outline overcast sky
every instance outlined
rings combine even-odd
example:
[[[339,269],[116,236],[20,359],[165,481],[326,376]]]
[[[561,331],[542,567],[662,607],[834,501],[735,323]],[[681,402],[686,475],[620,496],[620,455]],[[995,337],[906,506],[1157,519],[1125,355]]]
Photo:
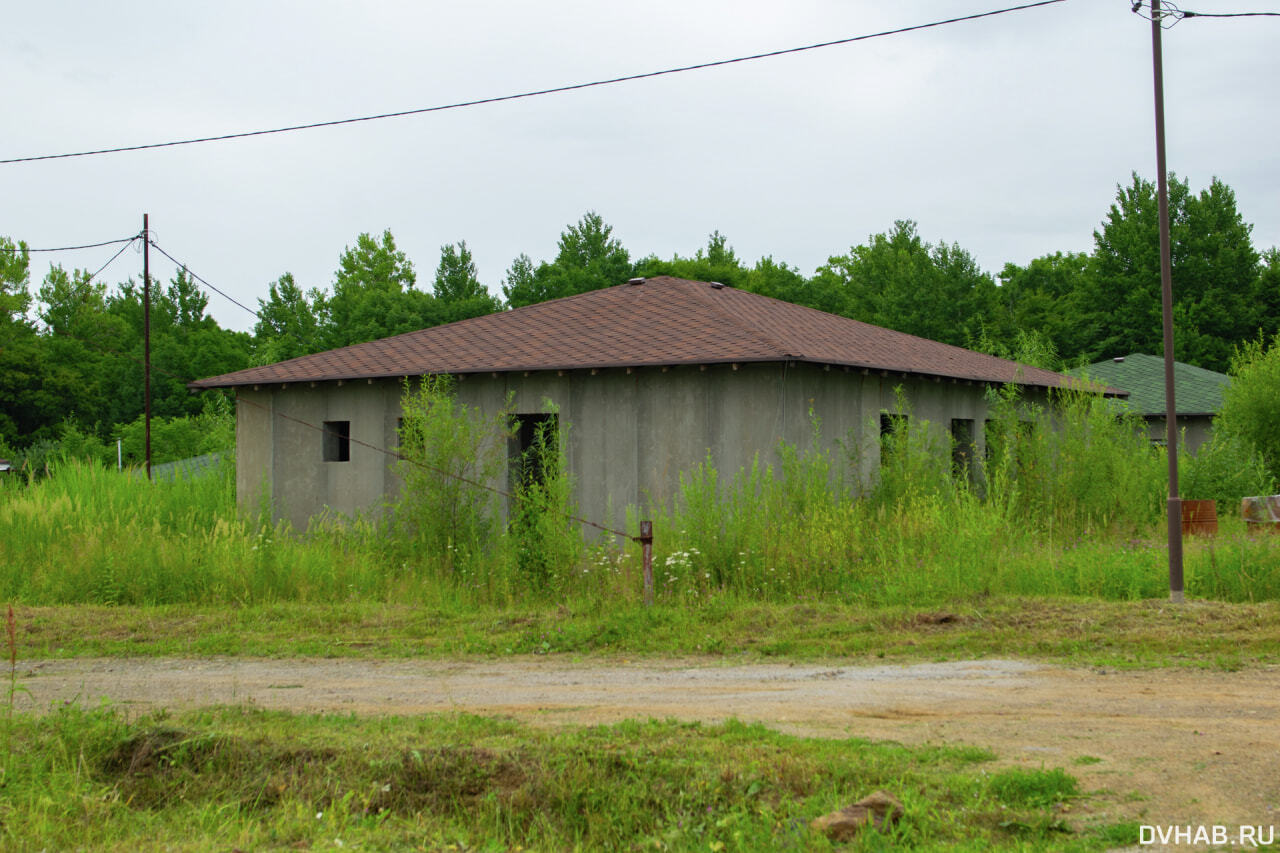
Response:
[[[392,231],[429,290],[442,244],[466,239],[485,283],[496,293],[508,267],[521,251],[537,261],[554,257],[559,233],[590,209],[601,214],[634,257],[694,253],[717,228],[747,262],[768,254],[806,273],[901,219],[915,219],[925,240],[959,243],[989,272],[1059,250],[1087,251],[1120,183],[1155,175],[1150,23],[1130,11],[1130,0],[1068,0],[1053,6],[777,58],[507,103],[228,142],[0,166],[0,234],[43,248],[130,236],[149,212],[156,243],[250,307],[287,270],[305,287],[330,285],[341,253],[362,232]],[[0,159],[172,140],[424,107],[630,74],[843,38],[1015,5],[998,0],[577,0],[430,2],[226,0],[217,3],[125,2],[117,3],[10,3],[0,20],[0,65],[5,117]],[[1280,108],[1280,18],[1187,19],[1163,34],[1169,167],[1200,190],[1216,175],[1232,187],[1259,250],[1280,244]],[[1280,11],[1279,0],[1179,0],[1184,8],[1204,12]],[[33,257],[33,291],[51,261],[96,270],[112,249]],[[225,326],[249,330],[255,318],[214,294],[209,311]],[[140,276],[141,256],[130,250],[103,275],[109,283]],[[173,267],[153,255],[153,270],[167,279]]]

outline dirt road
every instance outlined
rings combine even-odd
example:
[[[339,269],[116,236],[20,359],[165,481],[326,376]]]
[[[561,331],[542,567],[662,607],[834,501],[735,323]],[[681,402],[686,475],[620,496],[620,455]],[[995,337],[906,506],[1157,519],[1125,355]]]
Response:
[[[735,665],[709,660],[575,661],[557,658],[506,658],[486,662],[225,659],[83,659],[29,662],[21,679],[36,709],[71,700],[94,705],[103,698],[130,708],[179,708],[246,703],[265,708],[362,714],[406,714],[447,711],[508,715],[537,724],[598,723],[637,717],[759,721],[786,732],[825,737],[860,737],[920,743],[977,744],[993,749],[1002,763],[1066,768],[1080,779],[1085,790],[1109,792],[1081,805],[1109,820],[1130,819],[1156,824],[1280,825],[1280,668],[1234,672],[1168,669],[1124,672],[1062,668],[1029,662],[996,660],[874,667],[762,664]]]

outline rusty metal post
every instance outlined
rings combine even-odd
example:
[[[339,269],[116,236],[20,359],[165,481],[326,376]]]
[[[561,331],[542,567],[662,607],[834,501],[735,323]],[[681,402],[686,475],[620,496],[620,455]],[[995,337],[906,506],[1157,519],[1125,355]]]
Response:
[[[645,520],[640,522],[640,533],[638,540],[642,546],[644,590],[645,606],[652,606],[654,595],[654,586],[652,565],[653,547],[653,521]]]
[[[1181,516],[1177,462],[1177,430],[1174,357],[1173,301],[1171,278],[1171,240],[1169,220],[1163,89],[1161,27],[1162,13],[1160,0],[1151,0],[1151,7],[1158,191],[1159,245],[1160,252],[1166,417],[1166,439],[1168,470],[1168,494],[1167,513],[1168,535],[1168,571],[1171,602],[1180,603],[1184,600]]]

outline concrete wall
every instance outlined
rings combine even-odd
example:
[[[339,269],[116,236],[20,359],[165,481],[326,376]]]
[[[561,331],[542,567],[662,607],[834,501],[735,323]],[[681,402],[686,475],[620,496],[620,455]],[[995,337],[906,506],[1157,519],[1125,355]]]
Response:
[[[1213,420],[1211,416],[1179,416],[1177,423],[1178,433],[1183,436],[1183,442],[1179,447],[1184,451],[1193,453],[1212,436]],[[1166,418],[1162,416],[1146,417],[1147,434],[1150,441],[1165,444],[1167,427]]]
[[[671,502],[678,493],[679,476],[709,458],[725,478],[750,465],[757,452],[764,463],[776,463],[779,440],[807,447],[812,443],[809,410],[821,421],[821,444],[837,454],[859,449],[859,477],[868,482],[878,469],[879,414],[897,406],[896,389],[902,386],[914,419],[928,420],[942,437],[954,418],[973,419],[979,454],[987,409],[983,386],[809,365],[771,363],[659,369],[484,374],[458,377],[458,400],[486,412],[497,412],[510,400],[514,414],[544,412],[548,401],[558,408],[562,434],[567,426],[567,456],[581,515],[620,529],[628,507]],[[310,517],[326,510],[347,514],[375,508],[398,487],[391,458],[357,443],[395,448],[401,385],[388,380],[240,391],[238,410],[238,495],[243,506],[252,509],[263,494],[272,497],[275,513],[303,530]],[[350,462],[323,462],[321,430],[302,425],[349,419],[352,439]],[[492,485],[505,489],[505,477]]]
[[[237,494],[241,506],[256,512],[263,497],[271,499],[275,517],[288,519],[301,531],[312,516],[328,511],[349,515],[379,506],[396,484],[388,455],[365,446],[390,449],[397,445],[396,428],[399,415],[399,386],[393,383],[362,383],[298,385],[272,390],[239,390],[237,410]],[[323,460],[324,433],[320,428],[325,421],[345,421],[351,423],[350,461],[329,463]]]

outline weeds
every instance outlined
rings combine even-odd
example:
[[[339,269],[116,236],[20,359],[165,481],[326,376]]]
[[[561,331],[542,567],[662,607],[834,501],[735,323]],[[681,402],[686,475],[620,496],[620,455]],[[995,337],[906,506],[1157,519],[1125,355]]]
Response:
[[[996,402],[985,457],[962,470],[953,467],[954,449],[938,426],[907,416],[883,438],[879,485],[858,482],[862,456],[833,454],[815,435],[808,447],[781,445],[772,463],[759,458],[739,472],[719,472],[710,457],[684,474],[676,501],[643,510],[655,523],[656,602],[698,609],[723,600],[799,603],[826,599],[869,606],[928,606],[981,596],[1085,596],[1114,600],[1157,598],[1165,593],[1163,454],[1093,396],[1067,394],[1051,410],[1031,411],[1009,396]],[[572,481],[563,455],[568,426],[547,412],[529,417],[537,425],[518,468],[538,476],[515,477],[507,503],[425,468],[407,473],[399,504],[382,518],[316,518],[305,533],[272,521],[268,511],[243,516],[236,510],[232,462],[211,475],[151,484],[82,462],[65,464],[50,478],[0,490],[0,594],[25,604],[224,604],[257,606],[280,602],[404,602],[451,608],[557,603],[592,612],[641,601],[639,549],[604,538],[588,541],[573,521]],[[1183,572],[1188,596],[1239,602],[1280,599],[1280,537],[1252,537],[1241,523],[1225,515],[1217,539],[1186,541]],[[510,451],[511,428],[505,419],[481,423],[473,412],[452,404],[446,386],[433,385],[407,404],[404,437],[407,456],[446,446],[454,448],[435,462],[470,461],[455,474],[490,483]],[[1206,451],[1204,469],[1233,470],[1229,446]],[[631,507],[627,528],[636,531],[641,510]]]
[[[1061,771],[983,773],[991,754],[971,747],[919,747],[793,737],[733,721],[715,725],[651,721],[549,731],[504,720],[458,715],[356,721],[342,716],[298,716],[236,708],[127,720],[109,708],[86,711],[71,706],[43,716],[23,716],[17,721],[16,742],[27,759],[0,793],[0,838],[6,849],[118,847],[142,832],[157,846],[238,849],[329,846],[499,849],[827,850],[831,843],[808,828],[810,820],[880,788],[896,792],[907,809],[901,825],[859,846],[1011,848],[1060,837],[1053,804],[1074,792],[1074,779]],[[1078,846],[1101,846],[1084,834],[1075,839]]]
[[[17,657],[17,647],[14,612],[11,603],[7,608],[6,628],[7,646],[10,660],[9,683],[7,694],[7,702],[5,736],[5,763],[4,770],[0,775],[0,780],[2,780],[12,762],[12,739],[14,706],[16,695],[18,691],[16,663]]]
[[[402,480],[401,493],[393,508],[391,522],[405,554],[414,553],[418,560],[435,566],[446,575],[471,568],[482,561],[487,543],[498,533],[495,492],[486,489],[502,472],[500,448],[505,449],[508,433],[506,410],[489,417],[455,400],[451,376],[425,376],[415,388],[406,380],[402,403],[398,472]]]
[[[514,478],[514,492],[509,504],[510,515],[505,544],[522,588],[551,591],[577,581],[574,570],[579,566],[583,550],[583,539],[573,518],[578,513],[573,497],[573,482],[565,455],[569,426],[559,422],[558,411],[548,401],[544,406],[544,416],[532,421],[532,441],[519,457]]]

